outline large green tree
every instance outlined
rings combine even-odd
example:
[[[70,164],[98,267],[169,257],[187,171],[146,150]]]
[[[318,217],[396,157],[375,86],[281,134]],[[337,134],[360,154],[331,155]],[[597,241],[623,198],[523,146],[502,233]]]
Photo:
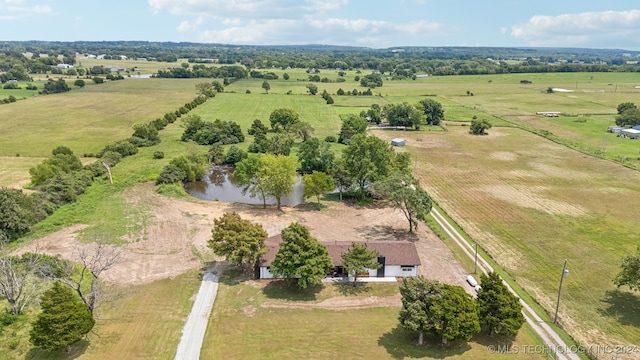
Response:
[[[36,346],[48,351],[54,351],[70,345],[78,341],[93,328],[95,322],[91,314],[80,300],[70,289],[55,281],[51,288],[44,293],[41,299],[41,307],[42,311],[37,317],[30,332],[30,340]]]
[[[630,127],[640,125],[640,109],[632,107],[625,110],[617,117],[615,121],[618,126]]]
[[[366,197],[366,189],[369,184],[388,175],[391,168],[391,162],[394,151],[388,143],[374,136],[367,136],[363,134],[358,134],[353,136],[347,148],[343,150],[343,156],[345,168],[354,182],[358,184],[362,199]]]
[[[319,210],[320,208],[320,196],[325,193],[326,193],[335,189],[335,182],[333,178],[329,175],[323,172],[314,171],[310,174],[303,175],[304,198],[308,198],[314,196],[317,198],[317,204]]]
[[[249,192],[251,198],[258,197],[263,201],[263,208],[266,208],[266,198],[268,195],[263,181],[259,174],[259,170],[262,165],[262,156],[260,155],[249,154],[248,157],[237,163],[233,173],[233,177],[236,181],[238,185],[243,186],[242,191],[243,195]]]
[[[435,327],[434,332],[440,337],[443,344],[456,340],[468,340],[475,334],[481,331],[478,315],[478,304],[471,295],[466,292],[462,287],[444,284],[442,296],[433,303],[430,310],[435,321]]]
[[[329,144],[325,142],[320,142],[319,138],[311,138],[299,145],[297,155],[300,162],[300,171],[303,173],[310,173],[314,171],[329,172],[335,160],[335,156],[331,149]]]
[[[31,177],[31,185],[35,186],[39,186],[43,184],[48,180],[53,178],[58,172],[67,173],[82,170],[83,166],[79,158],[67,147],[63,146],[60,146],[52,151],[52,156],[46,159],[42,162],[29,170]]]
[[[517,297],[511,293],[498,274],[494,272],[480,275],[480,283],[481,289],[477,297],[477,301],[479,306],[479,318],[482,329],[491,335],[495,334],[502,335],[516,336],[525,321],[524,317],[521,311],[522,307]]]
[[[490,129],[492,126],[490,122],[488,120],[484,119],[474,119],[471,124],[470,127],[470,133],[474,135],[486,135],[486,130]]]
[[[356,286],[358,274],[364,273],[365,269],[379,269],[382,265],[374,261],[380,255],[376,249],[369,250],[366,245],[360,244],[353,242],[349,250],[341,255],[342,261],[342,265],[346,268],[348,272],[354,279],[353,284],[354,288]]]
[[[393,104],[389,106],[386,110],[387,118],[389,125],[393,126],[397,126],[412,127],[418,130],[422,121],[419,111],[412,105],[406,102],[403,103]]]
[[[333,177],[337,188],[339,192],[339,198],[342,202],[344,192],[351,187],[353,181],[349,174],[347,170],[343,158],[338,158],[340,159],[335,160],[329,170],[329,174]]]
[[[292,109],[288,108],[280,108],[273,111],[270,115],[269,119],[271,126],[271,128],[278,131],[282,129],[288,129],[290,126],[299,121],[299,114]]]
[[[444,111],[441,104],[435,100],[429,99],[424,99],[419,102],[418,106],[422,111],[426,118],[426,123],[430,125],[439,125],[444,118]]]
[[[368,124],[365,118],[363,118],[355,114],[349,114],[342,117],[342,124],[338,140],[339,143],[346,144],[348,145],[352,137],[357,134],[365,134]]]
[[[629,286],[630,289],[640,291],[640,248],[639,246],[636,252],[637,253],[628,255],[623,258],[620,266],[621,270],[614,279],[614,283],[619,287],[624,286]]]
[[[402,307],[400,311],[399,318],[401,325],[410,330],[418,332],[419,336],[418,342],[422,346],[425,332],[431,333],[439,337],[444,345],[451,340],[463,339],[467,340],[474,334],[478,333],[480,329],[477,304],[474,299],[459,286],[454,286],[427,279],[421,276],[404,279],[400,289],[402,297]]]
[[[268,235],[260,224],[254,224],[247,220],[242,219],[236,211],[223,214],[220,218],[214,219],[214,227],[212,231],[212,238],[208,241],[208,245],[216,255],[225,256],[227,261],[239,265],[254,264],[262,254],[266,253],[264,242]]]
[[[294,222],[286,228],[282,230],[282,242],[274,260],[271,265],[271,270],[274,275],[278,277],[282,277],[290,281],[296,281],[299,288],[305,288],[311,285],[319,284],[326,275],[328,270],[333,264],[326,247],[313,237],[305,226]]]
[[[623,102],[625,103],[620,103],[617,107],[617,113],[620,114],[629,109],[637,109],[637,105],[635,103],[629,102]]]
[[[423,346],[424,340],[424,334],[433,332],[437,324],[437,320],[434,316],[431,308],[433,304],[443,297],[444,289],[444,284],[434,280],[427,279],[422,276],[404,278],[399,290],[402,297],[402,306],[400,310],[399,317],[400,324],[407,329],[418,333],[418,344]]]
[[[28,197],[22,192],[17,190],[4,187],[0,187],[0,215],[0,242],[5,237],[11,241],[30,230],[31,225],[35,222],[33,213],[29,210],[28,203]]]
[[[393,207],[400,210],[409,222],[409,233],[418,227],[418,220],[425,220],[432,207],[432,202],[430,197],[411,176],[405,173],[396,172],[389,176],[373,183],[370,190],[375,194],[380,196],[391,203]]]
[[[281,198],[290,194],[293,190],[293,186],[297,180],[296,174],[297,164],[294,158],[287,156],[264,154],[261,159],[261,164],[258,170],[257,175],[266,194],[275,198],[278,210],[281,210]]]

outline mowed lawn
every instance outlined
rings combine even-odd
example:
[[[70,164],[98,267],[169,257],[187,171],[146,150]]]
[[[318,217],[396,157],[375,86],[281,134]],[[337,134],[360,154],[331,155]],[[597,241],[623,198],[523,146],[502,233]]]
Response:
[[[555,307],[559,279],[564,258],[568,260],[569,275],[564,280],[559,323],[581,343],[595,345],[640,343],[640,297],[623,289],[617,291],[612,279],[619,269],[620,258],[634,251],[640,243],[640,235],[637,231],[637,216],[640,204],[640,173],[606,161],[587,156],[516,128],[492,128],[487,136],[471,136],[466,127],[450,127],[447,133],[405,133],[410,149],[418,155],[417,173],[421,184],[460,225],[541,304],[552,314]],[[377,131],[376,135],[387,139],[395,135]]]
[[[509,343],[503,339],[477,336],[468,342],[458,342],[443,348],[436,339],[429,339],[424,346],[417,346],[417,335],[407,331],[399,325],[398,318],[399,307],[379,307],[343,310],[295,308],[322,301],[329,302],[333,299],[344,302],[344,297],[335,285],[326,285],[319,291],[300,290],[280,291],[278,284],[238,283],[223,280],[220,285],[213,312],[209,322],[201,354],[202,359],[401,359],[405,358],[458,359],[511,359],[513,354],[496,354],[488,350],[488,346]],[[398,285],[369,285],[369,291],[346,296],[350,298],[392,295],[398,293]],[[538,343],[530,329],[524,326],[512,345],[534,345]],[[541,354],[530,354],[517,357],[525,359],[545,359]]]
[[[106,297],[111,300],[102,303],[96,312],[96,324],[88,337],[88,341],[82,340],[75,344],[70,355],[63,352],[46,352],[32,346],[28,340],[28,332],[31,326],[27,324],[28,319],[24,318],[4,329],[0,335],[0,359],[49,359],[53,360],[60,359],[174,359],[184,324],[193,304],[194,298],[200,286],[200,280],[197,272],[192,271],[170,279],[166,279],[143,285],[121,287],[107,290]],[[0,309],[4,310],[4,304]]]
[[[308,122],[316,130],[312,135],[322,139],[328,135],[338,135],[341,125],[341,121],[332,106],[326,104],[320,96],[269,94],[253,92],[249,94],[243,93],[220,93],[190,113],[197,115],[208,121],[213,121],[217,119],[234,121],[239,124],[245,134],[255,119],[259,119],[268,127],[270,126],[269,117],[272,112],[279,108],[292,108],[300,115],[300,121]]]

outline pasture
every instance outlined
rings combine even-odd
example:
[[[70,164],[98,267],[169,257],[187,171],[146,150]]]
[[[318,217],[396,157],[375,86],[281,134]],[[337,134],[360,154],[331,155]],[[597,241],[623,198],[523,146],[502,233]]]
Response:
[[[564,281],[559,323],[580,342],[586,344],[637,344],[640,340],[640,330],[637,316],[629,310],[640,305],[640,299],[624,289],[617,290],[611,280],[617,272],[621,257],[635,250],[640,241],[640,236],[635,232],[637,205],[640,200],[640,173],[609,162],[584,155],[515,128],[492,128],[487,136],[471,136],[466,127],[452,127],[446,133],[407,133],[408,144],[418,156],[417,176],[424,187],[447,213],[550,313],[554,310],[559,278],[564,258],[568,259],[570,274]],[[377,136],[389,139],[388,133],[376,131]]]

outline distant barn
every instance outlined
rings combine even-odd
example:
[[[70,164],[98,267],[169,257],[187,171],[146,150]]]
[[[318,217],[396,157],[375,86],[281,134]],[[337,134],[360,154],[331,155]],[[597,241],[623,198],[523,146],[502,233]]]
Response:
[[[405,146],[406,144],[406,140],[402,138],[395,138],[391,140],[391,145],[396,146]]]

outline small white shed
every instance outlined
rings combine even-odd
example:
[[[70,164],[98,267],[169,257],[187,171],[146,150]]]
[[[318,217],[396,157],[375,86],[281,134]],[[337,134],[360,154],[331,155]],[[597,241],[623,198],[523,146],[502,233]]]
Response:
[[[405,146],[406,144],[406,140],[402,138],[395,138],[391,140],[391,145],[396,146]]]

